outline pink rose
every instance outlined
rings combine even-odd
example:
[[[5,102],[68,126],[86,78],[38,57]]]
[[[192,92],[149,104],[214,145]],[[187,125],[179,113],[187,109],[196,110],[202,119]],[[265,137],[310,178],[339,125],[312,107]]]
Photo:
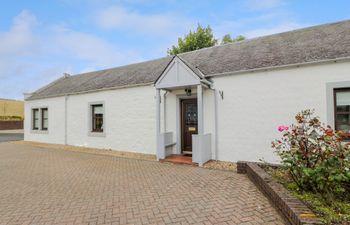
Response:
[[[285,130],[288,130],[290,128],[288,126],[280,125],[282,126],[278,126],[278,131],[281,132]]]

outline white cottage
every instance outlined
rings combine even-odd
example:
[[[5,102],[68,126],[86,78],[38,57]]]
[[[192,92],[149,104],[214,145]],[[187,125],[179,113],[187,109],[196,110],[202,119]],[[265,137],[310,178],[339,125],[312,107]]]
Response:
[[[32,141],[154,154],[161,160],[175,153],[192,156],[192,161],[201,164],[211,159],[230,161],[246,160],[255,161],[262,159],[275,162],[276,158],[270,146],[271,141],[279,135],[276,129],[277,125],[287,125],[293,122],[294,114],[303,109],[314,108],[322,120],[339,129],[349,132],[350,126],[350,20],[336,23],[312,27],[194,51],[145,62],[110,69],[71,76],[67,75],[25,97],[25,140]]]

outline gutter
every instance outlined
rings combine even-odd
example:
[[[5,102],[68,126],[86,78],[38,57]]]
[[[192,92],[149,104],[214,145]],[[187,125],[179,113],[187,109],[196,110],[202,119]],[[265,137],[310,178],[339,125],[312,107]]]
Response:
[[[205,75],[205,77],[209,77],[226,76],[239,74],[246,73],[263,72],[275,70],[293,68],[298,68],[304,66],[308,66],[320,64],[334,63],[350,61],[350,57],[342,57],[338,58],[332,59],[321,60],[310,62],[299,63],[283,65],[279,66],[275,66],[265,67],[253,69],[242,70],[231,72],[216,73],[212,74]]]

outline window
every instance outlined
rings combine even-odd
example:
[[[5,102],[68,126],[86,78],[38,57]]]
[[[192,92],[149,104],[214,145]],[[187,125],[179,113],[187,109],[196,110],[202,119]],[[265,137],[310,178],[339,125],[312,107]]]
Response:
[[[32,110],[32,130],[45,131],[49,130],[48,129],[48,108],[35,108],[33,109]]]
[[[41,118],[42,118],[41,122],[42,130],[48,130],[48,109],[46,108],[42,108],[41,111]]]
[[[103,104],[94,104],[96,105],[91,105],[92,119],[92,132],[103,132]]]
[[[334,89],[335,117],[335,130],[339,130],[344,132],[345,139],[350,139],[350,88],[346,88],[348,89]]]
[[[32,129],[35,130],[39,130],[39,109],[32,109]]]

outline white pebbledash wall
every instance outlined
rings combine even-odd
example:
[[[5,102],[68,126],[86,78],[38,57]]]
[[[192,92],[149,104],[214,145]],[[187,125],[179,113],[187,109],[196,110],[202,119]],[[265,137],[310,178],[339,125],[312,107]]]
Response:
[[[213,91],[206,89],[204,93],[204,132],[212,134],[212,149],[213,159],[232,161],[244,160],[255,161],[262,159],[272,162],[278,161],[270,145],[273,139],[280,136],[276,126],[291,124],[296,113],[303,109],[314,108],[322,121],[327,122],[327,117],[333,107],[327,107],[327,97],[326,84],[332,82],[350,82],[350,62],[339,62],[265,71],[215,77],[211,78],[216,90],[218,127],[217,138],[218,148],[215,150],[215,96]],[[155,88],[151,86],[136,87],[69,96],[67,100],[68,117],[67,126],[67,145],[85,146],[143,153],[156,154],[155,122]],[[25,102],[25,140],[64,144],[64,115],[65,97],[59,97]],[[105,103],[105,137],[96,137],[88,135],[89,102],[101,102]],[[31,107],[49,107],[49,130],[47,134],[34,133],[30,131]],[[174,138],[176,142],[176,110],[180,110],[176,105],[176,91],[167,94],[166,121],[166,130],[174,132]],[[218,91],[223,91],[223,99],[219,96]],[[164,116],[162,122],[162,129],[164,129]]]

